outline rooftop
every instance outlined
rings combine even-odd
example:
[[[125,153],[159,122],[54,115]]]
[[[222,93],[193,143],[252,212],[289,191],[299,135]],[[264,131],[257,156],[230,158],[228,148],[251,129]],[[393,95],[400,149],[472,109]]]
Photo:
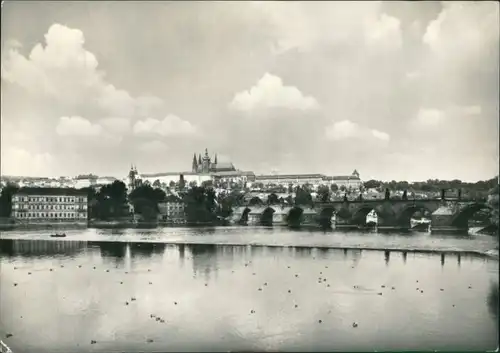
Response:
[[[62,188],[40,187],[24,187],[19,189],[16,193],[16,195],[32,195],[65,196],[87,196],[87,190],[83,189],[67,188]]]

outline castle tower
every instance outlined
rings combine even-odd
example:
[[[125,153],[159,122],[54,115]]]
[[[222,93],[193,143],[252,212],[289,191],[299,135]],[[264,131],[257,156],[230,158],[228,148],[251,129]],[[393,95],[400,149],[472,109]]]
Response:
[[[193,157],[192,166],[192,172],[196,173],[198,170],[198,165],[196,157],[196,152]]]
[[[137,177],[138,172],[137,171],[136,167],[132,164],[128,175],[128,179],[129,183],[128,187],[130,191],[134,190],[136,185]]]
[[[205,156],[203,157],[202,164],[202,173],[209,173],[210,169],[211,160],[208,154],[208,150],[206,148],[205,151]]]

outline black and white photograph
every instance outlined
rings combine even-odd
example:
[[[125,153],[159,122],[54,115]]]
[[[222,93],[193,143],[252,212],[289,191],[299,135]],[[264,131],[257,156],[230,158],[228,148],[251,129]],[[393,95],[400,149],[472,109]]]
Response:
[[[499,189],[500,3],[496,1],[41,1],[4,0],[1,6],[0,244],[0,353],[213,352],[252,352],[499,351]]]

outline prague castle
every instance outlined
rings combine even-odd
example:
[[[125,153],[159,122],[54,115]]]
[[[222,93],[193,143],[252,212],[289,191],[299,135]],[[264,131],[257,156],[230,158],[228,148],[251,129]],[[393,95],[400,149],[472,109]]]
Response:
[[[196,153],[194,154],[192,164],[192,173],[204,174],[222,172],[236,172],[235,166],[231,163],[218,163],[217,158],[217,154],[215,154],[213,164],[211,159],[208,154],[208,150],[205,148],[205,154],[203,158],[202,158],[200,153],[196,158]]]
[[[217,154],[214,154],[213,161],[206,148],[204,155],[195,153],[192,160],[191,171],[181,172],[171,172],[147,174],[139,174],[136,167],[132,166],[127,179],[128,188],[133,189],[138,179],[153,185],[158,183],[166,185],[173,183],[177,183],[180,179],[181,175],[187,185],[194,183],[200,186],[204,181],[225,182],[255,182],[264,184],[297,185],[310,184],[315,185],[326,184],[324,185],[335,184],[340,187],[357,189],[363,184],[356,169],[351,175],[337,176],[328,176],[321,174],[260,175],[256,175],[250,171],[243,171],[236,169],[233,163],[227,162],[222,163],[218,162]]]

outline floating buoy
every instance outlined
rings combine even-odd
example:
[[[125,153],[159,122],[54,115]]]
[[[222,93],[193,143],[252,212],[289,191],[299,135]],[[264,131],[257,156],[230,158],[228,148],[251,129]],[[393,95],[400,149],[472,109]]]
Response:
[[[354,321],[352,325],[354,328],[358,327],[358,324],[355,322]]]
[[[387,286],[383,285],[382,284],[381,288],[385,288]]]
[[[174,302],[174,305],[177,305],[177,302]]]
[[[19,284],[15,283],[12,285],[16,286]]]
[[[322,320],[318,320],[318,321],[321,325],[322,321]]]
[[[258,288],[258,291],[262,291],[262,288]]]
[[[288,293],[291,293],[291,290],[288,290]]]
[[[5,337],[8,338],[12,337],[14,335],[10,333],[7,333]]]
[[[299,305],[295,304],[295,308],[298,308],[298,306]]]

